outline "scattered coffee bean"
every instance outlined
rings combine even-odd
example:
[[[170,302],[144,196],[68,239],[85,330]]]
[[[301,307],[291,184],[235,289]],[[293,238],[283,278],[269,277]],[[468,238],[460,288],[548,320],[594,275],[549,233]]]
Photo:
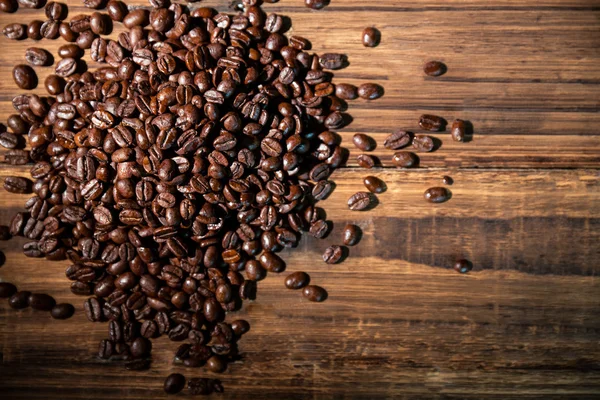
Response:
[[[367,192],[357,192],[349,198],[348,203],[350,210],[357,211],[361,211],[367,209],[371,204],[371,194]]]
[[[56,64],[55,73],[62,78],[70,76],[74,74],[77,68],[77,60],[73,58],[65,58],[61,60]]]
[[[325,238],[329,230],[329,226],[327,222],[323,220],[317,220],[311,224],[309,231],[310,234],[316,238],[322,239]]]
[[[299,271],[291,274],[286,277],[285,282],[285,286],[289,289],[297,290],[303,288],[309,284],[310,280],[309,275],[304,272]]]
[[[378,194],[382,193],[386,190],[386,186],[384,182],[378,178],[374,176],[368,176],[363,179],[363,182],[366,188],[372,193]]]
[[[2,31],[5,37],[12,40],[17,40],[24,39],[26,35],[26,28],[24,25],[17,23],[13,23],[5,26]]]
[[[419,124],[422,129],[430,131],[441,131],[445,130],[446,125],[446,121],[442,118],[438,116],[427,114],[425,114],[420,117]]]
[[[21,64],[14,67],[12,73],[13,79],[17,86],[22,89],[27,90],[34,89],[37,85],[37,76],[34,70],[30,66],[23,64]]]
[[[109,16],[112,20],[121,22],[127,16],[128,10],[126,4],[121,1],[117,0],[112,0],[108,2],[106,9]]]
[[[305,0],[305,6],[312,9],[317,10],[321,9],[328,5],[330,0]]]
[[[29,305],[29,298],[31,294],[31,292],[27,291],[19,291],[10,296],[8,302],[8,303],[11,308],[16,309],[23,309],[28,307]]]
[[[63,92],[66,83],[64,79],[55,74],[51,74],[46,77],[44,84],[46,90],[49,94],[56,95]]]
[[[43,37],[41,32],[42,24],[43,26],[43,21],[37,20],[32,20],[27,26],[26,33],[28,38],[34,40],[41,40]]]
[[[356,147],[363,151],[371,151],[375,149],[376,145],[375,141],[369,136],[365,134],[358,133],[353,136],[353,142]]]
[[[415,150],[416,150],[420,152],[431,152],[434,148],[435,147],[433,139],[431,137],[424,135],[417,135],[413,138],[412,145]]]
[[[337,70],[345,67],[347,63],[347,58],[345,55],[336,53],[325,53],[319,58],[319,62],[322,68],[333,70]]]
[[[357,98],[358,98],[358,88],[355,86],[350,84],[346,84],[342,83],[343,84],[337,84],[335,88],[335,93],[338,98],[346,100],[353,100]]]
[[[53,297],[49,296],[50,295],[44,294],[32,293],[29,298],[29,306],[35,310],[44,311],[50,311],[54,307],[56,303]]]
[[[94,9],[98,9],[103,8],[106,2],[106,0],[83,0],[83,3],[85,7]]]
[[[335,264],[339,262],[343,255],[343,248],[339,246],[335,245],[334,245],[327,248],[322,256],[324,261],[328,264]]]
[[[443,187],[433,187],[425,191],[424,196],[426,200],[432,203],[441,203],[445,202],[449,200],[451,196],[451,192],[447,189]]]
[[[458,119],[457,119],[453,122],[451,130],[451,136],[453,140],[459,142],[463,142],[465,139],[467,129],[467,125],[465,121]]]
[[[357,156],[357,162],[359,166],[366,169],[370,169],[374,167],[376,163],[374,158],[371,156],[363,154],[361,154]]]
[[[327,299],[327,294],[326,290],[319,286],[313,285],[309,285],[304,288],[302,293],[304,297],[310,301],[315,302],[321,302]]]
[[[49,65],[53,62],[52,57],[46,50],[39,48],[32,47],[27,49],[25,53],[25,58],[27,62],[31,65],[36,66],[44,66]]]
[[[33,9],[37,9],[42,7],[46,2],[45,0],[18,0],[18,2],[21,7]]]
[[[386,138],[384,142],[384,147],[388,149],[395,150],[401,149],[411,143],[412,137],[412,133],[405,131],[397,130]]]
[[[362,42],[365,47],[376,47],[380,42],[381,36],[380,31],[373,27],[368,27],[363,30],[362,37]]]
[[[435,77],[440,76],[446,73],[447,69],[447,68],[445,64],[439,61],[430,61],[425,64],[423,68],[424,68],[424,72],[426,75]]]
[[[9,192],[19,194],[26,194],[31,193],[32,184],[29,179],[20,177],[9,176],[4,179],[4,189]]]
[[[8,226],[4,225],[0,225],[0,241],[6,241],[10,239],[11,239],[12,235],[10,233],[10,229]]]
[[[223,362],[222,358],[217,355],[214,355],[207,360],[206,365],[207,369],[212,372],[219,373],[220,373],[224,372],[226,368],[226,364]]]
[[[363,83],[358,88],[358,94],[362,99],[371,100],[377,99],[383,96],[384,91],[382,87],[379,85],[371,83]]]
[[[14,0],[0,0],[0,11],[3,12],[7,13],[11,13],[15,12],[18,8],[18,3]]]
[[[8,298],[15,294],[17,290],[16,286],[8,282],[0,282],[0,298]]]
[[[452,185],[454,183],[453,179],[449,176],[444,176],[442,180],[443,184],[448,185]]]
[[[393,156],[392,161],[397,167],[406,168],[412,168],[418,166],[419,162],[419,158],[415,153],[403,151],[399,151],[401,152],[396,152]]]
[[[45,14],[48,19],[57,20],[62,20],[66,17],[67,11],[67,6],[62,3],[51,1],[46,4],[45,9]]]
[[[343,243],[347,246],[353,246],[357,244],[360,240],[362,236],[362,232],[360,228],[353,224],[347,224],[344,229],[343,234]]]
[[[457,261],[456,261],[454,265],[454,270],[458,272],[463,274],[467,273],[471,271],[473,266],[471,262],[465,259],[461,259]]]
[[[75,309],[72,304],[64,303],[59,303],[61,304],[56,304],[51,310],[51,314],[52,318],[62,320],[70,318],[74,314],[75,310]]]

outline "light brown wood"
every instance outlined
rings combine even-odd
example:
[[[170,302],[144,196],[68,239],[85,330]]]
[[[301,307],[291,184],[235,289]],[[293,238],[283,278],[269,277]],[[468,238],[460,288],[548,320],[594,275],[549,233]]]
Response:
[[[271,275],[259,285],[258,297],[228,319],[243,318],[251,322],[251,330],[240,342],[241,358],[220,376],[227,392],[214,398],[248,399],[353,398],[519,399],[598,398],[600,391],[600,294],[600,113],[600,8],[596,2],[581,0],[544,0],[533,3],[520,0],[451,0],[376,1],[332,0],[331,6],[316,13],[304,8],[302,0],[283,0],[264,8],[293,18],[293,32],[311,39],[314,51],[348,53],[351,67],[336,73],[336,82],[360,83],[371,80],[384,86],[386,93],[382,100],[349,102],[354,123],[340,132],[350,152],[349,167],[335,172],[336,191],[321,204],[334,228],[324,241],[305,236],[297,248],[284,252],[288,272],[306,270],[314,283],[326,287],[330,296],[324,304],[311,304],[283,286],[285,274]],[[98,341],[106,336],[106,324],[89,324],[81,309],[82,298],[71,295],[64,271],[68,263],[27,259],[20,252],[24,239],[0,243],[7,257],[0,278],[28,290],[46,292],[79,308],[69,321],[52,321],[47,314],[9,309],[3,301],[0,306],[0,397],[10,399],[125,399],[164,398],[161,385],[168,372],[181,372],[190,377],[217,377],[203,369],[187,370],[171,365],[175,344],[162,339],[154,342],[152,370],[145,372],[125,372],[121,365],[102,362],[95,357]],[[392,168],[390,151],[383,148],[385,136],[399,127],[417,132],[417,120],[425,112],[472,121],[476,131],[472,142],[454,143],[446,132],[432,135],[443,142],[437,151],[421,155],[421,167],[410,171]],[[9,71],[32,41],[13,42],[1,37],[0,42],[0,121],[13,112],[10,100],[17,93]],[[389,190],[378,196],[379,206],[368,212],[350,212],[345,204],[350,194],[363,189],[362,177],[375,174],[386,182]],[[365,235],[342,264],[330,266],[319,260],[326,246],[341,243],[340,231],[346,223],[358,223]],[[357,149],[350,144],[353,133],[369,133],[379,142],[374,153],[384,166],[368,171],[356,168]],[[422,194],[430,186],[440,186],[443,175],[453,176],[452,200],[439,206],[426,203]],[[28,197],[1,192],[0,223],[6,224]],[[366,50],[360,43],[360,31],[371,24],[382,30],[382,45]],[[440,59],[448,65],[448,74],[436,79],[422,76],[421,66],[430,59]],[[43,10],[20,10],[15,15],[0,14],[0,25],[43,17]],[[451,270],[452,262],[463,257],[473,261],[475,270],[462,276]],[[0,180],[9,175],[27,176],[29,167],[1,165]],[[200,3],[226,11],[228,1],[206,0]],[[70,0],[70,16],[90,11]],[[61,41],[34,44],[56,50]],[[37,68],[41,83],[52,68]]]

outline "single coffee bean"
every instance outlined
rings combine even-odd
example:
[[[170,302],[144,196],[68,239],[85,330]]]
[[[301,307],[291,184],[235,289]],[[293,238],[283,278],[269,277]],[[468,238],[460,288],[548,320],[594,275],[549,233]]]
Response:
[[[82,57],[84,53],[84,52],[80,47],[75,44],[65,44],[67,45],[63,45],[58,48],[58,55],[62,58],[69,58],[78,59]]]
[[[319,58],[319,62],[322,68],[333,70],[337,70],[343,68],[347,65],[347,58],[345,55],[336,53],[325,53]]]
[[[366,169],[370,169],[374,167],[376,162],[375,163],[375,159],[371,156],[363,154],[361,154],[357,156],[357,162],[359,166]]]
[[[431,137],[424,135],[416,135],[413,139],[412,144],[414,149],[421,152],[431,152],[434,148],[435,147],[433,139]]]
[[[368,100],[372,100],[377,99],[383,96],[384,90],[381,86],[376,84],[370,83],[363,83],[358,88],[358,95],[362,98]]]
[[[95,34],[102,35],[108,34],[111,26],[109,21],[106,15],[98,12],[94,12],[90,17],[90,28]]]
[[[45,4],[45,0],[18,0],[18,2],[20,6],[25,8],[36,9],[40,8]]]
[[[1,146],[7,149],[15,149],[19,144],[19,138],[17,135],[7,132],[2,132],[4,133],[0,133],[0,146]]]
[[[207,369],[212,372],[219,373],[220,373],[224,372],[227,366],[226,364],[220,356],[216,355],[214,355],[207,360],[206,365]]]
[[[471,262],[465,259],[461,259],[456,261],[453,268],[456,271],[463,274],[467,273],[471,271],[473,266]]]
[[[426,75],[435,77],[440,76],[446,73],[447,69],[446,65],[443,63],[439,61],[430,61],[425,64],[423,68]]]
[[[327,222],[324,220],[317,220],[311,224],[309,231],[310,234],[316,238],[323,239],[327,234],[329,230],[329,226]]]
[[[65,58],[59,61],[56,65],[55,71],[56,75],[64,78],[72,75],[75,73],[78,64],[76,59],[68,57],[70,58]]]
[[[411,143],[412,138],[412,134],[409,132],[401,130],[397,130],[386,138],[384,142],[384,147],[388,149],[395,150],[401,149]]]
[[[451,192],[447,189],[443,187],[434,187],[426,190],[424,194],[425,199],[429,202],[434,203],[441,203],[445,202],[449,200],[451,196]]]
[[[51,314],[52,318],[56,319],[60,319],[62,320],[70,318],[74,313],[75,312],[75,308],[71,304],[65,303],[59,303],[61,304],[56,304],[51,310]]]
[[[104,339],[99,343],[98,352],[98,357],[102,359],[109,359],[114,353],[114,344],[111,340]]]
[[[18,8],[18,3],[14,0],[0,0],[0,11],[3,12],[7,13],[11,13],[15,12]]]
[[[85,7],[94,9],[98,9],[103,8],[106,2],[105,0],[83,0],[83,3]]]
[[[363,30],[362,37],[362,42],[365,47],[376,47],[380,42],[381,36],[380,31],[373,27],[368,27]]]
[[[403,151],[399,151],[401,152],[396,152],[393,156],[392,161],[397,167],[406,168],[412,168],[418,166],[419,162],[419,158],[415,153]]]
[[[348,203],[350,210],[355,211],[361,211],[367,209],[371,204],[371,194],[367,192],[357,192],[349,198]]]
[[[13,23],[5,26],[2,31],[5,37],[12,40],[17,40],[24,39],[26,35],[26,26],[18,23]]]
[[[442,118],[438,116],[427,114],[425,114],[420,117],[419,124],[422,129],[430,131],[441,131],[445,130],[446,125],[446,121]]]
[[[32,20],[27,26],[27,36],[29,39],[36,40],[41,40],[43,37],[41,32],[42,24],[43,26],[43,21],[37,20]]]
[[[46,50],[39,48],[31,47],[26,50],[25,54],[25,58],[27,62],[31,65],[36,66],[43,66],[50,65],[52,61],[52,56]]]
[[[219,382],[211,379],[205,378],[193,378],[188,381],[188,390],[191,395],[208,395],[214,392],[219,392],[223,390],[217,389],[221,387]]]
[[[52,20],[51,19],[46,21],[41,25],[40,32],[44,38],[53,40],[58,38],[59,36],[59,30],[61,22],[60,21]]]
[[[353,137],[353,142],[356,147],[363,151],[371,151],[375,149],[376,145],[375,141],[369,136],[368,135],[359,133],[360,134],[355,134]]]
[[[443,176],[442,182],[446,185],[452,185],[454,183],[453,179],[449,176]]]
[[[128,10],[126,4],[121,1],[117,0],[110,0],[107,5],[107,12],[109,16],[112,20],[121,22],[127,16]]]
[[[131,29],[137,26],[143,27],[149,24],[149,11],[145,9],[139,8],[131,11],[126,15],[122,21],[126,28]]]
[[[78,38],[78,34],[72,31],[69,24],[65,22],[61,22],[59,26],[59,34],[61,38],[67,42],[71,43],[76,42],[77,38]]]
[[[8,298],[10,297],[17,292],[17,290],[16,286],[8,282],[0,282],[0,298]]]
[[[184,376],[178,373],[171,374],[165,379],[163,389],[168,394],[176,394],[180,392],[184,387],[186,383],[186,380]]]
[[[29,129],[29,124],[21,118],[21,116],[14,114],[13,114],[8,117],[7,122],[7,126],[11,129],[13,133],[21,135],[27,133]]]
[[[382,193],[386,190],[386,186],[384,182],[380,179],[374,176],[368,176],[363,179],[363,182],[366,188],[372,193],[378,194]]]
[[[50,311],[56,304],[54,298],[46,294],[32,293],[29,298],[29,303],[30,307],[36,310],[43,311]]]
[[[310,301],[315,302],[321,302],[327,299],[327,294],[326,290],[319,286],[313,285],[309,285],[304,288],[302,293],[304,297]]]
[[[52,95],[56,95],[63,92],[66,83],[63,78],[58,76],[59,75],[51,74],[46,77],[44,84],[47,92]]]
[[[27,291],[19,291],[10,296],[8,302],[8,303],[11,308],[16,309],[23,309],[28,307],[29,305],[29,298],[31,294],[31,292]]]
[[[343,255],[343,248],[339,246],[335,245],[334,245],[327,248],[322,256],[324,261],[328,264],[334,264],[338,263],[341,259]]]
[[[465,121],[458,119],[456,119],[452,124],[451,132],[451,136],[453,140],[459,142],[463,142],[465,139],[466,134],[467,130],[467,125]]]
[[[82,49],[89,49],[91,46],[93,42],[97,37],[91,30],[89,30],[79,33],[79,34],[76,40],[76,44]]]
[[[47,3],[45,7],[45,14],[48,19],[57,20],[62,20],[66,17],[67,11],[67,7],[65,4],[51,1]]]
[[[34,89],[37,85],[37,76],[34,70],[30,66],[23,64],[19,64],[13,68],[12,75],[15,82],[18,87],[22,89],[29,90]]]
[[[335,93],[338,98],[346,100],[354,100],[354,99],[358,98],[358,88],[355,86],[350,84],[346,84],[342,83],[343,84],[337,84],[335,88]]]
[[[144,337],[137,337],[132,343],[130,348],[131,354],[134,358],[141,358],[146,356],[150,353],[151,349],[151,342]]]
[[[309,284],[310,280],[309,275],[304,272],[299,271],[291,274],[286,277],[285,282],[285,286],[289,289],[297,290],[303,288]]]
[[[8,226],[4,225],[0,225],[0,241],[6,241],[10,239],[11,239],[12,235],[10,233],[10,229]]]
[[[348,224],[344,229],[343,234],[343,241],[346,246],[353,246],[357,244],[360,240],[362,236],[362,230],[357,226],[352,224]]]
[[[12,193],[20,194],[24,194],[31,193],[32,183],[29,179],[20,177],[9,176],[5,178],[4,185],[4,189]]]
[[[321,9],[328,5],[329,4],[329,0],[305,0],[305,6],[312,9],[317,10]]]

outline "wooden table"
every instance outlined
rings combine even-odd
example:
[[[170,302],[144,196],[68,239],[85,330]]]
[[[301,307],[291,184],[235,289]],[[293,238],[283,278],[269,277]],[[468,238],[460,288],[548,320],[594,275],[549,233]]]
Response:
[[[336,192],[322,204],[335,228],[326,241],[304,238],[298,248],[285,254],[289,271],[304,270],[330,293],[324,304],[310,304],[283,286],[283,276],[271,276],[261,284],[257,301],[247,303],[236,316],[248,319],[253,327],[240,343],[243,357],[220,376],[227,392],[214,398],[250,399],[341,398],[414,398],[579,399],[600,398],[600,173],[600,3],[589,0],[499,0],[492,2],[481,0],[332,0],[333,5],[316,13],[303,7],[303,0],[284,0],[265,9],[292,17],[294,33],[310,38],[315,51],[348,53],[351,67],[337,73],[336,82],[377,82],[385,87],[385,98],[371,102],[361,100],[350,103],[354,122],[340,133],[351,150],[350,166],[335,173]],[[10,399],[121,399],[162,398],[162,379],[171,371],[182,371],[189,376],[214,376],[202,370],[183,370],[170,364],[177,344],[156,340],[152,371],[136,373],[94,358],[98,341],[106,336],[106,324],[89,324],[81,310],[69,321],[52,321],[48,315],[30,311],[14,312],[3,301],[0,307],[0,397]],[[422,168],[406,171],[394,169],[381,142],[394,128],[416,129],[419,115],[426,112],[472,121],[476,131],[471,143],[453,143],[446,132],[434,135],[444,143],[438,151],[422,156]],[[28,259],[18,253],[23,240],[0,243],[8,258],[0,277],[28,290],[48,292],[62,302],[73,302],[80,308],[82,300],[70,294],[64,272],[67,262],[52,263]],[[384,167],[370,172],[387,181],[388,189],[372,212],[350,212],[345,205],[350,194],[361,189],[366,170],[357,169],[350,139],[355,132],[369,133],[380,143],[374,154],[381,157]],[[9,100],[18,92],[10,77],[11,65],[21,60],[30,42],[13,42],[1,37],[0,117],[3,121],[12,111]],[[350,221],[363,227],[365,237],[342,264],[330,266],[318,261],[325,246],[340,242],[341,228]],[[440,184],[443,175],[454,177],[453,200],[441,205],[428,205],[422,198],[425,188]],[[1,193],[0,222],[6,224],[28,197]],[[371,24],[382,30],[381,46],[369,50],[360,45],[361,30]],[[438,79],[423,77],[422,64],[434,58],[446,62],[449,72]],[[0,25],[43,17],[43,10],[21,10],[14,15],[0,14]],[[449,268],[459,256],[474,261],[474,272],[461,276]],[[28,167],[1,166],[0,175],[27,175]],[[88,10],[68,0],[71,16]],[[202,2],[226,11],[227,0]],[[51,68],[37,68],[42,83]],[[56,51],[61,41],[40,43]]]

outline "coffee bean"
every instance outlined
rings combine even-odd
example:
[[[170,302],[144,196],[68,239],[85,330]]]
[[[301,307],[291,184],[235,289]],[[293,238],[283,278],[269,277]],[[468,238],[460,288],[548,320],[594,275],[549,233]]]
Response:
[[[349,84],[345,84],[341,83],[343,84],[337,84],[335,88],[335,94],[338,98],[346,100],[353,100],[357,98],[358,98],[358,89],[356,86]]]
[[[222,388],[219,381],[206,378],[193,378],[188,381],[188,390],[191,395],[208,395],[214,392],[222,392]]]
[[[70,58],[65,58],[59,61],[56,65],[55,71],[56,75],[64,78],[70,76],[74,74],[77,68],[77,60],[69,57]]]
[[[359,166],[363,168],[370,169],[374,167],[376,162],[374,158],[368,155],[362,154],[361,154],[357,156],[357,162]]]
[[[451,130],[451,136],[453,140],[459,142],[464,142],[467,131],[467,124],[464,120],[457,119],[453,122]]]
[[[447,69],[444,63],[443,63],[439,61],[430,61],[425,64],[423,68],[425,74],[431,76],[435,77],[440,76],[446,73]]]
[[[289,289],[297,290],[303,288],[309,284],[310,280],[309,275],[304,272],[295,272],[287,276],[285,280],[285,286]]]
[[[126,28],[131,29],[137,26],[145,27],[149,22],[149,12],[145,9],[139,8],[131,11],[126,15],[122,21]]]
[[[184,387],[186,383],[186,380],[184,376],[178,373],[173,373],[166,378],[164,382],[164,391],[168,394],[176,394],[180,392]]]
[[[59,36],[64,40],[71,43],[76,42],[77,38],[78,38],[78,34],[72,31],[69,24],[65,22],[61,22],[58,29],[59,33]]]
[[[36,9],[40,8],[45,4],[45,0],[18,0],[18,2],[20,6],[25,8]]]
[[[24,194],[31,193],[32,183],[29,179],[20,177],[9,176],[5,178],[4,185],[4,189],[12,193],[20,194]]]
[[[373,176],[368,176],[363,179],[363,182],[366,188],[372,193],[378,194],[382,193],[386,190],[386,186],[384,182],[378,178]]]
[[[323,239],[327,234],[329,230],[329,226],[327,222],[323,220],[317,220],[311,224],[309,231],[310,234],[316,238]]]
[[[309,285],[304,288],[302,293],[304,297],[310,301],[315,302],[321,302],[325,300],[328,296],[326,290],[319,286],[313,285]]]
[[[50,65],[52,62],[52,56],[46,50],[39,48],[32,47],[27,49],[25,53],[25,58],[28,63],[34,66],[41,66]]]
[[[429,202],[434,203],[441,203],[445,202],[449,200],[451,196],[451,192],[447,189],[443,187],[434,187],[426,190],[424,194],[425,199]]]
[[[62,20],[66,17],[67,11],[67,7],[65,4],[51,1],[46,4],[45,9],[45,14],[48,19],[57,20]]]
[[[7,149],[15,149],[19,144],[19,137],[11,133],[7,132],[2,132],[4,133],[0,133],[0,146],[1,146]]]
[[[0,282],[0,298],[8,298],[10,297],[17,292],[17,290],[16,286],[8,282]]]
[[[347,65],[347,58],[345,55],[336,53],[327,53],[322,55],[319,59],[319,63],[322,68],[333,70],[337,70],[343,68]]]
[[[346,246],[353,246],[357,244],[360,240],[362,236],[362,231],[357,225],[349,224],[344,227],[343,233],[343,241]]]
[[[95,34],[100,35],[104,35],[109,33],[111,29],[111,24],[106,14],[103,14],[98,12],[94,12],[90,17],[90,28]]]
[[[146,356],[150,353],[151,349],[151,342],[144,337],[137,337],[132,343],[130,347],[131,355],[135,358],[141,358]]]
[[[438,116],[427,114],[425,114],[420,117],[419,124],[422,129],[430,131],[441,131],[445,130],[446,125],[446,121],[442,118]]]
[[[339,246],[335,245],[334,245],[327,248],[322,256],[324,261],[328,264],[334,264],[338,263],[341,259],[343,255],[343,248]]]
[[[355,134],[353,137],[353,142],[356,147],[363,151],[371,151],[375,149],[376,145],[375,141],[369,136],[365,134],[362,134],[358,133],[360,134]]]
[[[84,303],[84,309],[86,316],[90,322],[99,322],[102,318],[102,309],[100,303],[97,298],[91,297]]]
[[[21,116],[14,114],[13,114],[8,117],[7,122],[7,126],[11,129],[13,133],[22,135],[23,134],[27,133],[29,129],[29,124],[21,118]]]
[[[459,273],[463,274],[467,273],[471,271],[473,267],[471,262],[465,259],[461,259],[456,261],[453,267],[455,271],[459,272]]]
[[[61,319],[61,320],[70,318],[74,313],[75,312],[75,308],[70,304],[66,303],[59,303],[61,304],[56,304],[51,310],[51,314],[52,318],[57,319]]]
[[[2,31],[5,37],[12,40],[19,40],[25,38],[26,33],[26,29],[25,25],[20,24],[16,23],[12,23],[5,26]]]
[[[82,49],[78,46],[75,44],[65,44],[67,45],[63,45],[58,48],[58,55],[62,58],[69,58],[78,59],[82,57],[84,53]]]
[[[15,12],[18,8],[18,3],[14,0],[0,0],[0,11],[7,13],[11,13]]]
[[[42,24],[43,26],[43,21],[37,20],[32,20],[27,26],[26,33],[28,38],[34,40],[41,40],[43,37],[41,32]]]
[[[446,185],[452,185],[454,183],[453,179],[449,176],[443,176],[442,182]]]
[[[29,307],[29,298],[32,292],[26,291],[18,291],[9,297],[8,303],[11,308],[16,309],[23,309]]]
[[[50,311],[56,304],[54,298],[46,294],[32,293],[29,298],[29,303],[30,307],[36,310],[43,311]]]
[[[56,95],[63,92],[65,86],[65,82],[63,78],[53,74],[49,74],[46,78],[44,83],[46,90],[49,94]]]
[[[412,135],[410,132],[399,130],[397,130],[386,138],[384,142],[384,147],[388,149],[395,150],[400,149],[406,146],[411,143]]]
[[[363,83],[358,88],[358,94],[362,99],[371,100],[377,99],[383,96],[384,90],[381,86],[376,84],[370,83]]]
[[[50,40],[57,39],[59,36],[59,31],[61,22],[60,21],[52,20],[51,19],[44,22],[43,23],[40,29],[40,32],[42,36],[46,39],[52,39]]]
[[[98,352],[98,357],[102,359],[108,359],[113,355],[114,351],[114,344],[111,340],[104,339],[99,343]]]
[[[412,144],[414,149],[421,152],[429,152],[433,150],[434,148],[434,142],[432,138],[428,136],[424,135],[416,135],[413,139]]]
[[[367,192],[357,192],[349,198],[348,203],[348,207],[353,211],[361,211],[367,209],[371,204],[371,194]]]
[[[83,0],[83,3],[85,7],[94,9],[98,9],[103,8],[106,2],[105,0]]]
[[[121,1],[117,0],[110,0],[107,5],[107,12],[112,20],[122,22],[126,15],[127,15],[128,11],[126,4]]]
[[[417,155],[411,152],[402,151],[396,152],[393,156],[392,161],[397,167],[406,168],[410,168],[417,167],[419,163],[419,159]]]
[[[329,4],[329,0],[305,0],[305,6],[312,9],[317,10],[321,9],[328,5]]]
[[[362,37],[362,42],[365,47],[376,47],[380,42],[381,35],[380,33],[376,28],[372,27],[368,27],[363,30]]]
[[[34,89],[37,85],[38,82],[36,73],[29,65],[19,64],[13,68],[12,75],[15,82],[18,87],[22,89],[29,90]]]

